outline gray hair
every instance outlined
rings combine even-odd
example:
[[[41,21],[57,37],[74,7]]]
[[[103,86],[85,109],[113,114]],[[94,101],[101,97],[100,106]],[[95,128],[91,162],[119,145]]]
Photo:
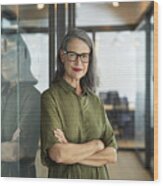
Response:
[[[58,51],[57,58],[57,70],[55,75],[54,82],[59,80],[64,74],[64,66],[62,62],[61,63],[60,52],[62,50],[67,50],[68,43],[69,43],[71,39],[77,38],[83,41],[87,44],[90,49],[90,60],[89,64],[88,71],[85,76],[81,79],[81,86],[84,87],[85,87],[93,91],[95,91],[96,86],[97,82],[96,67],[96,62],[95,51],[94,46],[91,40],[85,31],[80,29],[79,29],[76,28],[69,31],[68,32],[64,37],[61,43],[60,47]]]

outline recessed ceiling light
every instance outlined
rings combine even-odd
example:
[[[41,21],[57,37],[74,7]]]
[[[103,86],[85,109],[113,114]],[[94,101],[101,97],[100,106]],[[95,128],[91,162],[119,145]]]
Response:
[[[45,5],[43,4],[37,4],[37,9],[41,10],[42,9],[43,9]]]
[[[119,2],[114,2],[112,3],[114,7],[119,7]]]

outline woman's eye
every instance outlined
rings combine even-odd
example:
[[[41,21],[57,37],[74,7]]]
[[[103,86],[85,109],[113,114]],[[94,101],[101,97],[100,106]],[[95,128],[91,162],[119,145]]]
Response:
[[[69,56],[72,57],[77,56],[73,53],[69,53]]]
[[[82,57],[84,58],[88,58],[88,55],[87,54],[83,54]]]

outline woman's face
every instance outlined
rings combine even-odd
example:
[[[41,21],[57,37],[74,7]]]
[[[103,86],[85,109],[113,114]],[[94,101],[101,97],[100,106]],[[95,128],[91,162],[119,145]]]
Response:
[[[87,71],[88,71],[89,63],[90,60],[89,59],[90,49],[87,44],[83,41],[79,39],[75,38],[75,39],[70,40],[67,47],[67,51],[61,51],[61,59],[64,64],[64,66],[65,72],[64,77],[68,78],[72,80],[79,80],[86,75]]]

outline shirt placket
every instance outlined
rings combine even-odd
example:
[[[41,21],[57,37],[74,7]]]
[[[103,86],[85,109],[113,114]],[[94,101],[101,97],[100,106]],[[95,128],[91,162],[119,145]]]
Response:
[[[80,113],[80,117],[81,123],[80,127],[81,135],[81,139],[80,139],[83,143],[83,139],[84,141],[85,139],[86,130],[85,132],[86,129],[85,124],[86,122],[85,117],[84,106],[83,102],[84,100],[84,96],[78,96],[76,95],[78,102]]]

